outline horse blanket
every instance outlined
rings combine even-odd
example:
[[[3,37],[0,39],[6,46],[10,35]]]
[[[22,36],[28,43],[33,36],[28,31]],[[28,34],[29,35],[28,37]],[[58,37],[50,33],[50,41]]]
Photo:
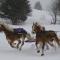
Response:
[[[27,31],[25,29],[21,28],[17,28],[13,29],[14,31],[14,33],[18,34],[22,33],[27,34]]]

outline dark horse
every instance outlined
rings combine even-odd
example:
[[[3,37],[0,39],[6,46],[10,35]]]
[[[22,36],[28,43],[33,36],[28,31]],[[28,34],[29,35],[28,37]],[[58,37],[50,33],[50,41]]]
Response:
[[[45,31],[45,29],[46,28],[42,27],[36,23],[33,23],[32,28],[32,32],[35,33],[36,33],[36,44],[38,54],[40,51],[40,46],[42,48],[42,52],[41,56],[45,55],[44,54],[44,48],[47,43],[52,46],[54,47],[53,41],[57,41],[55,42],[59,45],[58,46],[60,45],[59,40],[57,37],[56,33],[53,31]]]
[[[0,24],[0,32],[4,32],[6,36],[6,38],[11,47],[15,48],[19,48],[21,50],[21,49],[24,44],[25,38],[30,39],[31,38],[30,34],[25,31],[21,31],[23,32],[20,31],[18,34],[16,31],[16,30],[15,28],[13,32],[9,30],[7,29],[9,28],[5,28],[4,24]],[[15,42],[13,41],[18,41],[18,43],[16,47],[14,47],[13,43]],[[22,45],[19,47],[20,43]],[[22,29],[21,28],[21,30],[22,30]]]

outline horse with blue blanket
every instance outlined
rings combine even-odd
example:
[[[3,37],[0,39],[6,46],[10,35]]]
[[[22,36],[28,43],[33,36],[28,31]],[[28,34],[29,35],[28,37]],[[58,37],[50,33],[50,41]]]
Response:
[[[29,40],[31,37],[29,33],[27,33],[27,31],[25,29],[21,28],[13,29],[13,31],[8,30],[8,28],[6,28],[4,24],[0,24],[0,32],[4,32],[6,36],[6,38],[11,47],[15,48],[19,48],[21,50],[21,49],[24,44],[25,38],[27,38]],[[16,47],[14,46],[14,42],[17,41],[18,41],[18,43]],[[22,45],[19,47],[20,43]]]

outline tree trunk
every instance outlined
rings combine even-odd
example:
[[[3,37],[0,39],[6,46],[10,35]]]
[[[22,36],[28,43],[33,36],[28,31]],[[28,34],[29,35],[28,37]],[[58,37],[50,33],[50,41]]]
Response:
[[[15,25],[17,25],[17,21],[18,21],[16,17],[14,17],[10,20],[12,20],[12,24]]]
[[[55,10],[54,15],[54,19],[53,24],[56,24],[57,18],[57,12]]]
[[[55,14],[54,24],[56,24],[57,19],[57,15]]]

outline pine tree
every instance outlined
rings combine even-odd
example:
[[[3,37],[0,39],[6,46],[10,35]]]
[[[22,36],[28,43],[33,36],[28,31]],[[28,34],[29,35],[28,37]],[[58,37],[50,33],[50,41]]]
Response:
[[[25,0],[6,0],[2,5],[0,9],[1,9],[1,11],[5,14],[3,15],[8,17],[7,18],[11,19],[11,20],[13,24],[17,24],[17,23],[20,19],[20,21],[24,21],[28,18],[27,17],[31,11],[29,1]]]

